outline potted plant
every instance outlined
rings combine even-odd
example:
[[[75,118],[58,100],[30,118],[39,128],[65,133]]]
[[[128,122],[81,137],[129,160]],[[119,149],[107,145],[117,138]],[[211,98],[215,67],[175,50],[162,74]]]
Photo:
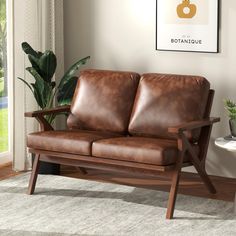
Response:
[[[19,78],[31,91],[38,105],[42,109],[49,109],[53,107],[55,103],[59,106],[66,105],[70,104],[74,93],[78,78],[74,75],[82,65],[86,64],[90,57],[89,56],[79,60],[73,65],[72,65],[60,80],[56,83],[53,79],[57,66],[57,59],[55,54],[51,50],[47,50],[44,52],[36,51],[26,42],[22,42],[22,49],[28,56],[31,66],[25,69],[32,75],[33,79],[33,83],[28,83],[25,79]],[[59,174],[59,165],[52,164],[48,163],[42,163],[40,166],[40,173],[45,174]],[[55,120],[55,115],[50,115],[45,117],[52,126]]]
[[[227,110],[229,118],[229,122],[230,130],[232,138],[236,138],[236,103],[228,99],[224,101],[225,107],[226,111]]]

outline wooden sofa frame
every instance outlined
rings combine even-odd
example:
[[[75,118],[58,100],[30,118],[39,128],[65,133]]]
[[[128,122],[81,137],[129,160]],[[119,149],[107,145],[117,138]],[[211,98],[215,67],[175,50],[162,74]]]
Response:
[[[28,194],[33,194],[35,189],[40,161],[80,167],[78,168],[86,175],[86,168],[92,168],[113,171],[140,173],[156,176],[165,176],[171,178],[171,185],[166,215],[166,219],[172,219],[173,217],[178,188],[181,170],[183,167],[194,166],[205,184],[210,193],[215,194],[216,190],[206,172],[205,167],[205,162],[212,128],[213,124],[220,121],[220,118],[209,118],[214,95],[214,90],[210,90],[208,98],[208,102],[203,120],[195,121],[183,124],[176,127],[171,127],[167,130],[176,136],[179,155],[178,160],[175,165],[159,166],[149,164],[145,164],[109,159],[104,158],[90,157],[72,154],[62,153],[33,149],[29,149],[29,152],[36,154],[33,166],[28,189]],[[39,123],[41,131],[46,131],[53,130],[53,128],[46,120],[44,115],[55,114],[70,112],[70,106],[64,106],[52,109],[25,113],[25,117],[35,117]],[[200,151],[198,155],[196,153],[186,136],[184,131],[189,131],[200,128],[201,128],[201,132],[198,144],[199,144]],[[187,151],[190,155],[190,162],[182,162]]]

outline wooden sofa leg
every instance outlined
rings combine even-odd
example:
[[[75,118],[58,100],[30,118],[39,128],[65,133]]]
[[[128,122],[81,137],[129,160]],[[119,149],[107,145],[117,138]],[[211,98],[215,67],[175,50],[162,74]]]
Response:
[[[168,205],[167,210],[166,219],[173,219],[174,212],[175,206],[177,195],[179,183],[180,174],[180,170],[175,170],[173,173],[171,187],[169,195]]]
[[[197,155],[194,151],[192,147],[186,139],[184,136],[185,142],[185,143],[186,143],[188,147],[188,151],[190,152],[192,161],[193,164],[198,173],[205,184],[210,193],[215,194],[216,192],[216,190],[212,183],[203,166],[206,164],[204,162],[204,165],[202,164],[201,163],[198,156]]]
[[[34,192],[37,179],[39,167],[40,165],[39,158],[40,160],[40,155],[37,154],[35,157],[34,161],[31,175],[29,183],[28,190],[27,194],[32,195]]]
[[[178,140],[178,145],[179,151],[178,160],[176,164],[175,168],[173,171],[172,178],[171,187],[169,195],[168,205],[167,208],[166,219],[173,219],[174,212],[177,195],[179,185],[179,181],[182,167],[183,161],[184,156],[186,151],[184,147],[183,146],[182,140]]]
[[[215,194],[216,194],[217,191],[216,190],[209,177],[204,168],[201,167],[200,164],[195,162],[194,165],[194,166],[198,172],[198,173],[200,176],[205,185],[209,191],[210,193]]]

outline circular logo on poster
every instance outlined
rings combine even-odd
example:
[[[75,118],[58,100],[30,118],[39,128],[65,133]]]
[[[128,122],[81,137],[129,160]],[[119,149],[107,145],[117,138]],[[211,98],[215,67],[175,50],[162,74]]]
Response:
[[[183,0],[182,3],[177,6],[177,13],[179,18],[193,18],[196,14],[197,10],[197,6],[194,4],[190,3],[190,0]]]

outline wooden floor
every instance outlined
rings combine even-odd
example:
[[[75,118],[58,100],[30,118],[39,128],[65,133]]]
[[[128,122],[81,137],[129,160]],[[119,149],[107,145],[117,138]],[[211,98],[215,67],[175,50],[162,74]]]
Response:
[[[116,173],[116,174],[108,172],[88,169],[88,174],[84,175],[75,167],[70,167],[62,166],[61,171],[61,175],[69,177],[86,179],[93,180],[98,180],[104,182],[120,183],[128,185],[159,190],[165,191],[169,191],[170,185],[170,181],[162,177],[157,178],[144,176],[135,177],[130,174],[124,174]],[[217,190],[217,194],[215,195],[208,193],[204,185],[197,174],[183,172],[181,176],[179,191],[178,192],[186,195],[197,196],[205,198],[209,198],[228,201],[234,201],[235,194],[236,190],[236,179],[211,176],[211,178]],[[20,173],[13,172],[10,164],[4,166],[0,166],[0,180],[8,178]]]
[[[6,179],[14,176],[18,175],[19,173],[12,170],[12,164],[10,163],[6,163],[8,164],[0,165],[0,180]]]

